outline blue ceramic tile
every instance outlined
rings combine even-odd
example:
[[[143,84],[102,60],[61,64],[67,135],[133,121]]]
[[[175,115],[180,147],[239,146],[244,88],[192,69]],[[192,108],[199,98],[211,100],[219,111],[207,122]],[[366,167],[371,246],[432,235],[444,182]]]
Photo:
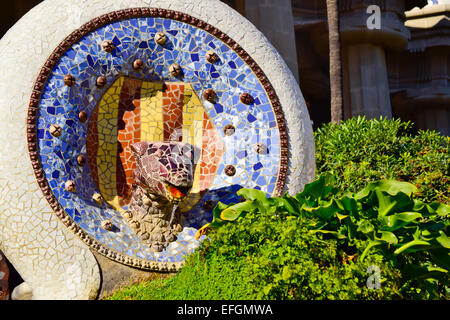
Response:
[[[164,261],[180,261],[187,252],[185,248],[172,255],[165,251],[159,254],[152,253],[136,236],[116,211],[104,204],[99,206],[91,200],[91,194],[98,191],[88,165],[80,169],[74,159],[79,154],[85,152],[87,125],[78,123],[77,114],[83,109],[90,115],[106,90],[115,80],[114,73],[156,81],[180,81],[168,75],[167,67],[176,61],[184,68],[184,81],[190,81],[199,96],[207,88],[214,88],[218,94],[219,102],[214,104],[205,103],[204,107],[220,134],[224,139],[223,128],[232,122],[238,129],[226,145],[226,163],[221,163],[209,192],[204,196],[204,200],[209,199],[231,203],[240,201],[234,193],[241,188],[253,186],[269,194],[273,192],[277,174],[279,159],[279,136],[273,111],[265,91],[248,66],[226,45],[207,32],[181,22],[162,18],[137,18],[113,23],[98,29],[81,39],[67,51],[54,68],[41,97],[37,134],[42,166],[54,194],[68,214],[73,217],[76,223],[92,236],[110,248],[128,255],[144,259]],[[212,218],[211,211],[205,212],[199,202],[188,215],[188,223],[177,240],[180,248],[199,245],[197,240],[184,241],[186,236],[193,237],[197,229]],[[239,161],[246,161],[245,174],[234,176],[231,188],[223,172],[224,166],[230,164],[239,165]],[[255,140],[250,135],[255,132],[266,139],[271,152],[266,156],[254,155],[253,144]],[[139,56],[150,63],[144,73],[135,72],[130,65]],[[159,31],[165,32],[169,38],[166,48],[155,44],[152,37]],[[113,220],[120,232],[105,232],[99,225],[106,218]],[[79,192],[75,195],[64,190],[64,183],[69,178],[76,181]],[[212,48],[219,56],[219,61],[213,65],[206,62],[203,55]],[[53,138],[49,132],[50,125],[56,123],[63,127],[64,133],[60,138]],[[117,48],[110,54],[105,53],[100,46],[104,39],[111,39]],[[239,95],[244,92],[250,92],[255,99],[250,107],[239,102]],[[103,90],[95,87],[95,78],[102,74],[107,76],[108,84]],[[63,82],[63,76],[69,73],[76,77],[76,85],[68,89]]]

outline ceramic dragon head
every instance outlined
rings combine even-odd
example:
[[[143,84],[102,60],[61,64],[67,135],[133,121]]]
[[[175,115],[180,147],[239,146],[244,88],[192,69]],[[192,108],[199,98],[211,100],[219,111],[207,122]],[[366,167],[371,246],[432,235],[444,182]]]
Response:
[[[140,142],[130,146],[136,159],[135,184],[143,188],[146,192],[164,197],[168,200],[174,202],[179,202],[184,198],[192,187],[193,179],[193,173],[195,168],[194,157],[194,147],[188,143],[178,142]]]

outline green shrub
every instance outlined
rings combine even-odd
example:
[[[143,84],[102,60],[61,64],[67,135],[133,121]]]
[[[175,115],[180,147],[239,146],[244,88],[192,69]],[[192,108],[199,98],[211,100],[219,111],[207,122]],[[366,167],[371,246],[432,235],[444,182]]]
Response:
[[[363,263],[355,263],[339,248],[336,240],[332,239],[325,241],[322,236],[312,234],[308,228],[306,221],[299,217],[291,216],[281,213],[275,216],[268,212],[252,211],[237,220],[235,224],[225,224],[211,234],[211,239],[205,242],[201,250],[204,260],[207,261],[217,256],[234,264],[241,264],[254,271],[248,276],[240,275],[237,282],[231,283],[231,287],[245,283],[248,288],[252,290],[251,294],[240,298],[273,299],[371,299],[394,298],[398,296],[396,292],[400,283],[396,271],[382,261],[382,257],[378,255],[373,255]],[[372,290],[366,287],[366,283],[369,276],[367,270],[370,265],[377,265],[382,269],[381,290]]]
[[[433,131],[420,131],[415,135],[412,123],[398,120],[380,119],[367,120],[363,117],[355,117],[343,122],[339,125],[328,123],[315,131],[317,175],[329,173],[336,177],[336,187],[343,193],[348,191],[355,192],[363,187],[369,182],[384,179],[392,179],[409,182],[417,186],[416,197],[426,202],[439,201],[445,203],[450,203],[450,170],[449,137],[445,137]]]
[[[199,234],[208,232],[209,237],[196,252],[187,257],[185,267],[172,278],[135,285],[117,292],[110,299],[314,299],[449,299],[450,248],[449,239],[449,207],[441,203],[450,203],[450,172],[449,139],[431,131],[420,131],[414,135],[412,123],[385,119],[371,120],[359,117],[345,121],[340,125],[327,124],[315,132],[318,179],[305,187],[304,191],[294,197],[268,198],[260,191],[243,189],[238,192],[246,201],[228,205],[219,203],[213,211],[214,221],[200,230]],[[370,289],[367,285],[372,276],[370,269],[374,265],[381,271],[380,289]],[[324,176],[335,178],[326,180]]]
[[[373,255],[363,263],[355,263],[345,260],[345,256],[337,249],[337,241],[332,240],[323,241],[322,236],[309,233],[304,222],[297,217],[277,216],[252,212],[238,219],[237,223],[225,224],[214,232],[209,239],[204,241],[201,248],[187,258],[185,267],[173,278],[135,285],[117,292],[107,299],[158,300],[162,299],[179,300],[231,300],[280,299],[371,299],[394,298],[399,285],[398,277],[395,270],[383,263],[381,256]],[[381,267],[381,290],[367,289],[366,282],[370,275],[366,270],[373,263]]]
[[[227,260],[222,257],[215,255],[206,260],[203,255],[202,251],[197,250],[186,258],[186,266],[181,271],[171,278],[139,283],[126,288],[121,289],[105,299],[110,300],[221,300],[227,300],[252,299],[256,296],[252,293],[253,287],[248,285],[248,280],[252,275],[251,265],[245,264],[241,261]]]
[[[448,233],[450,207],[437,202],[428,204],[413,199],[412,194],[416,189],[413,184],[388,180],[372,183],[358,193],[337,197],[337,190],[322,177],[304,187],[304,191],[293,197],[286,194],[281,198],[267,198],[261,190],[242,189],[237,192],[246,201],[227,205],[220,203],[214,209],[212,223],[199,230],[199,234],[209,229],[210,238],[204,241],[200,249],[188,258],[186,266],[172,279],[159,283],[152,283],[147,290],[140,290],[137,296],[135,288],[128,289],[126,297],[150,299],[389,299],[437,299],[446,297],[448,288],[449,254],[450,247]],[[375,266],[381,271],[380,288],[375,290],[367,287],[369,266]]]
[[[267,198],[262,191],[249,189],[238,190],[238,195],[243,196],[246,201],[236,204],[225,205],[221,203],[215,208],[213,221],[199,230],[199,235],[206,230],[219,230],[231,221],[237,221],[246,214],[256,212],[262,214],[261,219],[268,214],[277,217],[283,213],[289,218],[298,217],[305,222],[309,232],[322,235],[329,241],[334,239],[345,254],[355,257],[361,263],[374,254],[379,254],[384,262],[396,269],[401,276],[403,284],[399,294],[411,298],[441,298],[446,296],[449,287],[448,274],[450,270],[450,240],[448,227],[450,223],[450,206],[437,202],[427,204],[412,197],[417,188],[410,183],[391,180],[383,180],[370,183],[356,194],[348,193],[343,196],[337,196],[338,190],[322,176],[315,181],[306,185],[302,192],[293,197],[286,194],[281,198]]]

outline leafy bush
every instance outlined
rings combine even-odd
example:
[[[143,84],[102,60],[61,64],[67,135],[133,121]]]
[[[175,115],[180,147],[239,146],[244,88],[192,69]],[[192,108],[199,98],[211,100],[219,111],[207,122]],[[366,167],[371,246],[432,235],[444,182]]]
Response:
[[[110,299],[131,299],[212,300],[299,299],[377,299],[395,297],[399,286],[398,277],[395,270],[383,263],[381,255],[373,255],[363,263],[354,263],[345,259],[338,250],[336,239],[323,241],[322,236],[309,233],[304,221],[297,217],[289,217],[283,214],[277,217],[270,214],[255,211],[238,218],[237,223],[227,223],[211,234],[210,238],[204,241],[201,248],[187,258],[186,265],[173,278],[135,285],[115,293]],[[366,287],[366,282],[370,275],[366,270],[373,263],[381,267],[381,290],[372,290]]]
[[[328,123],[315,131],[317,174],[330,173],[336,177],[335,186],[343,193],[347,191],[355,192],[365,186],[369,182],[384,179],[393,179],[412,183],[417,186],[416,197],[427,202],[438,201],[450,204],[450,156],[449,152],[450,138],[441,135],[433,131],[420,131],[415,135],[412,123],[398,120],[380,119],[367,120],[363,117],[355,117],[343,122],[339,125]]]
[[[437,202],[426,204],[411,197],[416,187],[409,183],[386,180],[372,183],[358,193],[336,197],[337,190],[322,177],[305,187],[304,191],[292,197],[287,194],[280,198],[268,198],[260,190],[242,189],[237,192],[246,201],[227,205],[220,203],[214,209],[212,223],[199,230],[199,235],[209,230],[210,239],[204,241],[200,249],[186,260],[187,265],[172,279],[152,284],[145,290],[128,289],[124,297],[145,299],[392,299],[399,298],[414,299],[445,298],[447,294],[450,246],[448,234],[450,207]],[[380,288],[375,291],[367,287],[368,271],[370,266],[376,266],[381,271]],[[124,291],[115,297],[124,296]]]
[[[225,205],[220,203],[215,209],[212,223],[203,227],[199,232],[199,235],[212,228],[220,229],[230,221],[236,221],[242,216],[252,212],[257,212],[277,216],[282,213],[303,219],[309,231],[315,234],[323,234],[328,241],[332,239],[337,240],[337,246],[343,250],[345,255],[362,262],[375,253],[379,254],[384,262],[395,268],[401,275],[403,283],[402,289],[398,294],[414,298],[435,298],[444,297],[449,287],[448,274],[450,270],[450,242],[448,227],[450,223],[450,206],[436,202],[429,204],[413,199],[412,194],[416,191],[416,187],[410,183],[387,180],[370,183],[358,193],[336,197],[337,191],[323,176],[306,186],[302,192],[293,197],[286,194],[281,198],[266,198],[264,193],[258,190],[244,189],[237,192],[247,200],[238,204]]]
[[[243,261],[229,260],[217,255],[213,255],[206,260],[202,254],[202,251],[197,250],[186,258],[186,266],[178,273],[174,276],[170,278],[156,280],[149,282],[142,282],[120,290],[104,299],[110,300],[215,300],[219,299],[228,300],[251,299],[255,298],[253,292],[253,287],[249,285],[247,280],[251,278],[253,271],[250,265],[243,263]]]
[[[325,241],[322,235],[315,235],[310,232],[304,219],[281,212],[274,216],[269,211],[261,212],[256,210],[238,218],[236,224],[225,224],[211,234],[211,239],[205,242],[201,250],[205,262],[219,255],[223,259],[237,265],[242,265],[251,270],[250,276],[240,275],[236,282],[227,284],[231,288],[245,284],[251,291],[250,295],[240,298],[249,299],[377,299],[397,297],[399,282],[395,270],[383,262],[381,255],[374,255],[362,263],[353,263],[338,246],[337,241],[333,239]],[[382,273],[381,286],[380,290],[370,290],[365,283],[370,276],[367,272],[369,266],[375,264],[381,267]]]

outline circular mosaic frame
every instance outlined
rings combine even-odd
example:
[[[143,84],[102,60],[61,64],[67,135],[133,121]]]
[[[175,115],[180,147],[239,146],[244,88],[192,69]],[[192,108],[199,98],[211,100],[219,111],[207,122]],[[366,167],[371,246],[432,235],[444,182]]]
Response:
[[[166,9],[145,7],[119,10],[98,17],[88,22],[73,32],[62,41],[51,54],[42,68],[34,84],[28,108],[27,123],[27,140],[29,154],[34,172],[39,186],[54,212],[61,221],[86,244],[95,251],[113,260],[126,265],[149,271],[177,271],[184,265],[184,261],[178,262],[160,262],[130,257],[107,247],[89,235],[67,214],[52,191],[50,187],[41,164],[38,149],[37,122],[40,99],[47,81],[53,68],[68,49],[80,39],[91,32],[110,23],[133,18],[166,18],[186,23],[203,30],[209,33],[230,47],[250,68],[264,88],[276,117],[276,121],[280,137],[280,164],[273,196],[281,196],[284,192],[288,170],[289,158],[288,139],[286,123],[279,99],[269,80],[262,70],[249,54],[235,41],[215,27],[199,19],[180,12]]]

